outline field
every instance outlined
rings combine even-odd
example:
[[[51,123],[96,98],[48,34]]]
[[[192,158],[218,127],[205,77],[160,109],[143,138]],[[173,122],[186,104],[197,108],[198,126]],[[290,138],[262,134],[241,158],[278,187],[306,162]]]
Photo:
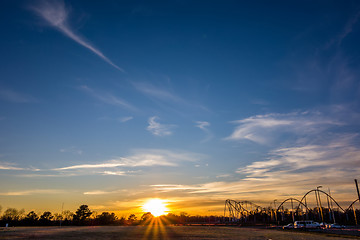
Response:
[[[0,228],[0,239],[74,239],[136,239],[220,239],[237,239],[266,240],[274,239],[279,240],[286,240],[291,239],[295,240],[308,239],[320,240],[325,239],[360,239],[355,237],[335,235],[320,233],[301,232],[277,230],[273,229],[255,228],[226,227],[212,226],[168,226],[164,227],[156,226],[149,227],[145,226],[135,226],[131,227],[117,226],[97,226],[93,227],[27,227],[5,228]]]

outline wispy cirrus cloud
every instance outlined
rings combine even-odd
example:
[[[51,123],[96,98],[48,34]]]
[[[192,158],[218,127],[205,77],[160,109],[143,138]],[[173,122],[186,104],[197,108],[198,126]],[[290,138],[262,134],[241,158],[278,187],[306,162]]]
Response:
[[[148,124],[147,130],[153,134],[153,135],[160,136],[167,136],[173,134],[172,129],[177,126],[176,125],[164,124],[159,123],[157,120],[160,119],[156,116],[155,116],[148,118]]]
[[[3,88],[3,86],[0,90],[0,98],[6,101],[17,103],[23,103],[36,102],[36,100],[34,97],[28,96],[18,92],[12,91],[14,90]]]
[[[170,91],[163,88],[156,87],[152,84],[145,82],[133,82],[133,86],[139,91],[148,96],[151,97],[165,101],[171,101],[179,103],[185,102],[185,101],[174,93],[170,92]]]
[[[231,122],[238,125],[230,136],[224,139],[229,140],[248,140],[262,144],[267,144],[274,135],[282,133],[293,133],[301,135],[311,134],[315,134],[331,126],[339,125],[343,125],[343,123],[328,117],[323,116],[321,113],[317,112],[306,111],[304,112],[295,112],[287,114],[275,114],[275,113],[264,115],[259,115]]]
[[[243,168],[239,168],[237,172],[246,174],[249,177],[258,177],[262,178],[271,176],[274,177],[278,174],[296,174],[294,173],[305,174],[313,171],[316,172],[321,172],[327,169],[337,169],[334,174],[339,173],[340,171],[349,173],[354,172],[360,172],[360,149],[356,146],[354,144],[359,136],[355,134],[340,135],[336,134],[322,144],[309,144],[298,146],[284,148],[280,148],[273,150],[269,153],[269,159],[264,161],[257,161]],[[322,173],[319,177],[325,177]]]
[[[122,117],[117,119],[122,123],[128,122],[129,121],[133,119],[135,117],[130,116],[126,117]]]
[[[202,141],[202,142],[206,142],[210,140],[213,136],[212,132],[207,128],[210,126],[210,123],[205,121],[196,121],[195,123],[197,124],[194,126],[202,130],[206,135],[206,136]]]
[[[0,192],[0,196],[23,196],[27,195],[50,194],[57,194],[66,192],[68,191],[53,189],[34,189],[30,190],[18,191]]]
[[[83,85],[78,88],[91,96],[107,104],[118,106],[131,110],[135,111],[137,109],[129,103],[122,99],[112,94],[107,92],[103,92],[95,90],[85,85]]]
[[[161,86],[156,86],[151,83],[145,82],[132,82],[132,83],[136,90],[137,90],[148,97],[156,102],[161,106],[170,109],[174,112],[174,106],[181,109],[185,108],[187,109],[196,109],[205,111],[209,111],[206,107],[202,105],[179,96],[170,89],[172,88]]]
[[[155,184],[157,185],[152,185],[150,186],[156,189],[156,190],[164,192],[175,191],[193,191],[203,190],[207,189],[200,184],[196,185],[191,185],[173,184]]]
[[[39,169],[31,167],[23,168],[25,167],[17,167],[16,164],[7,162],[0,162],[0,170],[8,170],[25,171],[39,171]]]
[[[49,24],[56,29],[68,37],[82,46],[88,49],[116,69],[122,72],[126,72],[122,68],[115,64],[99,50],[78,34],[72,29],[68,22],[69,11],[66,7],[64,1],[60,0],[43,0],[39,1],[37,5],[33,5],[29,8]]]
[[[14,167],[14,166],[8,163],[0,163],[0,170],[25,170],[25,168]]]
[[[123,176],[128,175],[126,171],[103,171],[102,174],[105,175],[110,175],[119,176]]]
[[[340,33],[335,37],[330,40],[325,46],[325,48],[328,48],[335,44],[338,45],[340,45],[345,38],[352,32],[353,32],[354,26],[359,20],[360,16],[360,11],[359,11],[354,14],[354,15],[350,17]]]
[[[204,157],[203,155],[194,153],[182,152],[176,152],[167,150],[157,149],[136,149],[134,154],[126,157],[122,157],[116,158],[111,160],[98,163],[94,163],[74,165],[60,168],[52,169],[59,171],[70,170],[93,169],[104,169],[111,168],[111,172],[107,170],[100,173],[106,175],[127,175],[135,172],[133,171],[124,171],[117,169],[118,167],[123,168],[136,168],[140,167],[163,166],[168,166],[172,167],[177,166],[182,162],[187,162],[198,161]]]
[[[351,15],[347,15],[348,19],[338,19],[337,22],[344,21],[343,25],[335,25],[330,22],[327,27],[331,27],[335,32],[337,26],[341,26],[337,31],[338,33],[331,36],[319,44],[306,49],[298,46],[298,42],[309,38],[309,35],[316,35],[322,39],[323,37],[319,35],[320,29],[324,29],[324,25],[314,27],[312,31],[304,33],[303,37],[295,42],[293,52],[289,56],[290,58],[284,61],[290,68],[294,76],[295,81],[291,81],[289,88],[296,91],[305,92],[312,94],[321,95],[325,93],[330,95],[329,97],[333,103],[355,101],[359,103],[358,97],[359,91],[359,83],[358,79],[359,73],[359,68],[358,63],[353,61],[353,57],[357,54],[349,52],[347,44],[342,44],[346,39],[349,43],[358,41],[358,36],[356,32],[359,26],[360,10]],[[299,57],[301,54],[305,58]]]
[[[60,152],[65,153],[70,153],[80,155],[82,155],[83,151],[80,149],[76,147],[70,147],[68,148],[63,148],[59,150]]]
[[[98,190],[89,191],[82,193],[85,195],[102,195],[113,194],[124,193],[122,192],[127,191],[122,189],[120,190],[114,190],[110,191]]]

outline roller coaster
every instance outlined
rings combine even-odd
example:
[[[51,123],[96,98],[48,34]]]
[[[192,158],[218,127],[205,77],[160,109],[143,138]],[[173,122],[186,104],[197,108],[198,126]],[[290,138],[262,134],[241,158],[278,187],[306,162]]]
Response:
[[[262,207],[249,201],[237,201],[229,199],[225,200],[224,215],[226,221],[231,222],[243,222],[241,223],[251,222],[255,223],[262,219],[263,222],[274,222],[278,223],[283,222],[288,222],[298,220],[303,220],[311,218],[316,218],[322,222],[329,221],[335,223],[336,215],[337,213],[337,221],[343,215],[345,215],[343,222],[347,222],[351,221],[357,223],[357,216],[360,212],[357,214],[354,208],[354,203],[359,202],[359,198],[355,200],[346,208],[341,207],[339,203],[328,193],[317,188],[311,190],[304,194],[304,195],[300,200],[295,198],[288,198],[283,201],[276,207],[275,204],[276,200],[274,200],[273,208],[271,205],[267,207]],[[309,204],[307,199],[311,197],[311,193],[315,195],[315,203]],[[285,204],[291,206],[288,208],[284,208]],[[326,199],[325,207],[322,200]],[[310,205],[315,205],[315,208],[310,208]],[[354,217],[348,217],[351,212]],[[286,220],[286,216],[291,219]]]

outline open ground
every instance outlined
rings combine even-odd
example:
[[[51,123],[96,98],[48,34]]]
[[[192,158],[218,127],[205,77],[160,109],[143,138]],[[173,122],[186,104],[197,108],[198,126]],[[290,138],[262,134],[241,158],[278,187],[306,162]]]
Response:
[[[358,236],[350,236],[335,234],[309,232],[287,231],[273,229],[238,227],[201,226],[161,226],[157,225],[152,227],[144,226],[105,226],[83,227],[26,227],[4,228],[0,228],[0,239],[74,239],[152,239],[239,239],[252,239],[267,240],[271,239],[282,240],[286,240],[290,239],[294,240],[311,239],[317,240],[328,239],[360,239]]]

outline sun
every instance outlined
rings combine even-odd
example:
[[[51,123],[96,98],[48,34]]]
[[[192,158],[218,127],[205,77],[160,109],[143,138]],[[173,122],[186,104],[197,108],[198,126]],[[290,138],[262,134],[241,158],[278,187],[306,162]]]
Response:
[[[164,200],[156,198],[155,198],[147,201],[142,207],[145,212],[150,212],[153,216],[157,217],[165,214],[168,210],[167,208]]]

